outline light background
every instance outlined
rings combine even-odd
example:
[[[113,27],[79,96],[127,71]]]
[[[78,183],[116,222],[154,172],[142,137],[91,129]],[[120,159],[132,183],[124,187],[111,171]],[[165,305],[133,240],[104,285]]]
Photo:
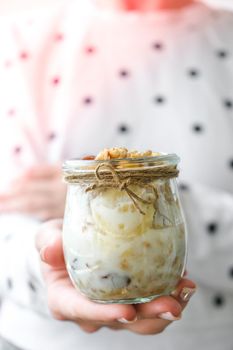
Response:
[[[32,8],[48,5],[55,3],[56,3],[66,2],[68,0],[0,0],[0,14],[6,14],[12,12],[16,12],[20,10],[27,9],[34,9]],[[233,0],[205,0],[207,3],[222,7],[229,8],[233,10]]]
[[[205,2],[208,2],[206,3],[217,5],[217,6],[229,8],[233,10],[233,0],[205,0]]]

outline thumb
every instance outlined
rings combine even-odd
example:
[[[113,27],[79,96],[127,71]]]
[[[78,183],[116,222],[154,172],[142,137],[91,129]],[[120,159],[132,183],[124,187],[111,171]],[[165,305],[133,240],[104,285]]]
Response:
[[[62,237],[61,228],[60,228],[57,220],[50,223],[51,222],[42,225],[36,237],[36,247],[40,255],[41,260],[46,263],[56,268],[60,268],[65,266],[62,242]]]
[[[39,164],[41,165],[36,165],[30,168],[26,171],[25,176],[28,179],[35,179],[33,180],[40,179],[50,179],[55,177],[56,176],[61,176],[62,173],[61,164],[52,165],[46,164]]]

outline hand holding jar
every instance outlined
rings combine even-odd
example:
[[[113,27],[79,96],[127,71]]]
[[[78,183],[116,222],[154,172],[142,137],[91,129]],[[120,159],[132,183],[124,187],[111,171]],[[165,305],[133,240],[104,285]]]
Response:
[[[82,329],[86,332],[92,333],[103,327],[108,327],[115,330],[125,329],[132,332],[140,334],[156,334],[161,332],[173,321],[180,319],[183,310],[186,306],[196,287],[193,282],[185,278],[181,279],[174,293],[170,296],[162,296],[148,303],[132,305],[114,304],[104,305],[93,302],[84,296],[73,287],[66,269],[62,246],[62,220],[57,220],[43,224],[37,238],[37,248],[40,253],[42,261],[42,270],[48,293],[48,304],[51,312],[56,319],[73,321]]]
[[[48,304],[54,317],[61,320],[70,320],[76,322],[84,331],[93,332],[104,326],[114,329],[126,329],[139,334],[156,334],[161,332],[173,321],[180,319],[183,310],[195,290],[195,284],[191,281],[183,278],[186,258],[186,233],[183,216],[179,201],[175,180],[178,174],[177,165],[179,158],[174,155],[162,155],[149,151],[142,154],[136,151],[131,152],[123,148],[102,151],[95,159],[91,157],[81,160],[67,161],[64,166],[65,179],[69,184],[64,223],[52,222],[43,227],[37,239],[37,245],[43,264],[44,277],[48,288]],[[63,225],[63,239],[60,238]]]
[[[68,185],[67,201],[63,229],[63,242],[65,258],[68,272],[75,287],[81,292],[92,300],[101,303],[120,303],[133,304],[147,302],[159,296],[168,295],[174,290],[184,272],[186,259],[186,230],[175,179],[179,173],[177,166],[179,159],[176,155],[166,155],[149,151],[142,153],[135,151],[130,152],[124,148],[113,148],[101,152],[95,159],[75,160],[67,161],[64,165],[64,175]]]

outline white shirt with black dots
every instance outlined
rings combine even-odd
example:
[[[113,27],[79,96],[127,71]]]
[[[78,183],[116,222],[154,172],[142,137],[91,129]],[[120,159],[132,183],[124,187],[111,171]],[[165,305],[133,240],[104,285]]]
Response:
[[[5,187],[27,167],[42,162],[55,163],[64,159],[97,152],[104,147],[125,146],[129,148],[177,153],[181,158],[181,197],[186,215],[189,232],[189,250],[188,267],[189,275],[198,283],[198,291],[183,314],[183,319],[170,326],[163,334],[144,337],[125,332],[118,333],[105,329],[91,335],[84,334],[76,325],[52,320],[46,308],[42,282],[39,277],[38,258],[33,247],[33,235],[38,223],[27,217],[0,215],[0,280],[1,290],[0,335],[22,348],[30,350],[53,349],[117,350],[146,348],[169,350],[178,349],[233,350],[233,344],[233,105],[233,16],[230,12],[211,9],[201,4],[191,5],[179,11],[164,11],[148,14],[97,11],[86,1],[67,1],[65,6],[28,13],[2,20],[0,24],[0,69],[1,73],[0,86],[0,162],[3,166],[1,170],[1,189]]]

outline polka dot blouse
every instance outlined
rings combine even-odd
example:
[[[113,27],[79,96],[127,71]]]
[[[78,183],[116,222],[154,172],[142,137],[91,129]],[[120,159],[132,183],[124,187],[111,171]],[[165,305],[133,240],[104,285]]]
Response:
[[[209,8],[200,3],[189,6],[179,11],[140,14],[136,12],[129,13],[100,11],[92,7],[88,1],[69,1],[56,8],[2,20],[0,24],[0,77],[0,141],[1,189],[5,188],[29,166],[42,162],[55,163],[68,158],[95,153],[105,147],[118,146],[176,153],[181,157],[180,194],[186,216],[189,238],[188,272],[198,285],[198,292],[183,315],[183,319],[169,327],[164,334],[146,338],[126,333],[118,334],[105,329],[92,336],[83,334],[76,326],[51,320],[46,309],[43,290],[32,242],[23,246],[23,253],[18,251],[19,243],[27,240],[27,232],[38,225],[27,218],[15,217],[12,224],[12,217],[0,216],[0,292],[2,300],[2,310],[0,314],[0,335],[29,350],[54,349],[108,350],[110,343],[112,349],[141,349],[147,343],[147,349],[233,350],[233,302],[233,35],[233,14]],[[18,330],[24,324],[25,329],[35,324],[26,335]],[[16,316],[9,319],[9,312]],[[38,334],[38,326],[43,337]]]

